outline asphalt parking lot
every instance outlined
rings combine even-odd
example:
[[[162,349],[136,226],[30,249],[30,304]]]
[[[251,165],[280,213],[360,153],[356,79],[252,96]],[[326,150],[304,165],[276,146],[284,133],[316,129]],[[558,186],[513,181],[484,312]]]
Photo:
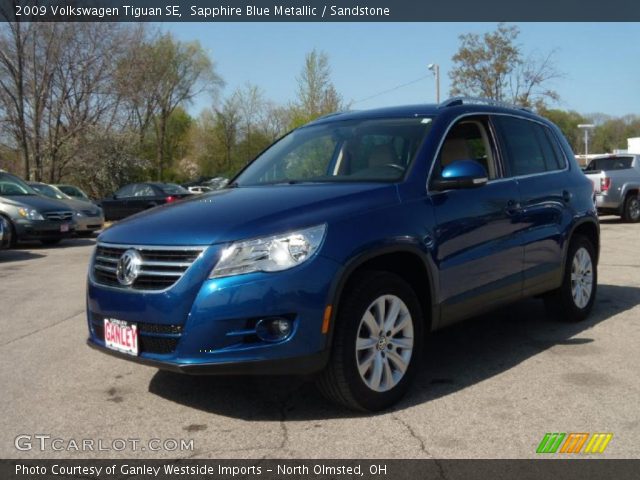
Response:
[[[351,413],[324,401],[311,382],[295,378],[193,377],[167,373],[107,356],[87,348],[84,299],[86,274],[94,240],[71,240],[53,248],[24,245],[20,249],[0,252],[0,409],[0,458],[135,457],[157,458],[183,456],[225,458],[532,458],[545,432],[612,432],[614,436],[603,456],[607,458],[637,458],[640,451],[640,261],[639,249],[640,225],[621,224],[614,216],[602,220],[602,247],[598,299],[591,317],[581,324],[559,324],[547,319],[541,301],[531,300],[464,323],[432,336],[413,391],[391,411],[372,416]],[[104,439],[107,446],[114,439],[140,439],[143,445],[150,439],[193,439],[193,451],[73,451],[18,451],[13,444],[18,435],[46,434],[67,440]]]

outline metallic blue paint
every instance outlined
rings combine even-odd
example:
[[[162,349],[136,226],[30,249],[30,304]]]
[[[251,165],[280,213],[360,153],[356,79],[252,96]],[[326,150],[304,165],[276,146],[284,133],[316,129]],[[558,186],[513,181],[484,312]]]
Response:
[[[442,177],[448,179],[484,178],[489,177],[483,166],[477,162],[472,160],[458,160],[453,162],[442,170]]]
[[[132,322],[183,326],[176,348],[171,354],[143,353],[136,360],[167,368],[201,365],[214,374],[217,367],[231,364],[252,373],[257,362],[285,361],[285,371],[300,372],[300,362],[314,356],[323,360],[310,364],[309,371],[321,369],[332,340],[320,331],[325,307],[330,304],[337,307],[348,275],[367,261],[397,252],[415,256],[416,265],[424,269],[430,284],[413,285],[417,295],[431,301],[430,324],[435,329],[492,307],[559,286],[567,243],[575,226],[586,221],[598,228],[590,183],[576,165],[570,147],[551,123],[529,112],[489,106],[465,105],[443,108],[427,105],[340,114],[320,119],[313,123],[388,117],[433,117],[433,125],[403,180],[393,183],[322,183],[229,188],[160,207],[129,218],[108,229],[99,238],[100,242],[136,245],[206,245],[206,250],[173,287],[162,293],[136,293],[99,286],[89,281],[87,299],[91,345],[104,348],[104,344],[91,327],[91,318],[111,317]],[[569,163],[567,170],[525,178],[500,178],[477,188],[427,192],[427,183],[432,164],[446,131],[456,119],[469,114],[488,115],[515,115],[545,124],[555,133]],[[233,241],[281,233],[326,222],[326,237],[318,253],[308,261],[289,270],[276,273],[254,273],[210,280],[209,275],[224,247]],[[293,320],[294,331],[284,342],[245,341],[260,318],[282,315]],[[452,167],[448,176],[475,176],[485,169],[475,162],[462,161]]]

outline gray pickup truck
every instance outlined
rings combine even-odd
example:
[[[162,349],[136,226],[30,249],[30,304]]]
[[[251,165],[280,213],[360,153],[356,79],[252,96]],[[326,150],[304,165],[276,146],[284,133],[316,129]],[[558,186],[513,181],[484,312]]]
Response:
[[[584,171],[587,177],[593,182],[597,208],[599,213],[618,215],[622,217],[623,221],[634,223],[640,221],[640,155],[626,154],[610,154],[596,157],[591,160]]]

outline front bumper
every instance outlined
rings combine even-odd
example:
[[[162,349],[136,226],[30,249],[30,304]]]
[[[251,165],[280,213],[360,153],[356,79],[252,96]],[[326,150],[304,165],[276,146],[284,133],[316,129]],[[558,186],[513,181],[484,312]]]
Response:
[[[61,227],[64,222],[47,220],[35,220],[19,219],[14,221],[14,225],[16,230],[16,237],[20,240],[29,240],[67,238],[71,236],[75,231],[75,223],[68,223],[68,231],[64,232],[61,231]]]
[[[145,293],[121,290],[97,285],[91,278],[88,285],[87,302],[89,334],[88,344],[92,347],[120,358],[172,371],[194,374],[309,374],[323,369],[328,359],[327,335],[322,333],[322,320],[325,307],[330,301],[332,281],[340,270],[340,265],[332,260],[317,256],[300,266],[287,271],[275,273],[256,273],[217,279],[208,279],[209,272],[217,260],[219,251],[211,246],[189,269],[181,279],[168,290],[157,293]],[[104,318],[113,318],[138,324],[140,350],[139,356],[128,355],[106,348],[103,335]],[[266,342],[259,339],[255,333],[256,320],[266,317],[287,317],[293,320],[292,333],[286,339],[276,342]]]
[[[185,363],[176,363],[156,360],[140,356],[136,357],[107,348],[87,338],[87,346],[118,358],[168,371],[193,375],[307,375],[321,371],[328,362],[329,350],[318,353],[291,359],[261,360],[248,360],[229,362],[197,363],[193,364]]]
[[[94,232],[103,228],[105,220],[103,216],[85,216],[81,217],[76,217],[76,233],[90,232]]]

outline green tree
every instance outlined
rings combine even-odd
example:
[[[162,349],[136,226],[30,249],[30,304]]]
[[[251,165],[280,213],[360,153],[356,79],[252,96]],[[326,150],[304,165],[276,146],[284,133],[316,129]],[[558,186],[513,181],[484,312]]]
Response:
[[[520,31],[518,27],[500,23],[496,30],[480,35],[473,33],[464,34],[459,37],[460,47],[452,59],[455,65],[449,74],[452,84],[450,91],[451,95],[483,97],[530,107],[543,105],[549,101],[558,101],[558,94],[548,86],[550,81],[560,76],[554,64],[552,52],[543,57],[537,57],[532,54],[525,56],[517,41]]]
[[[314,49],[306,55],[304,66],[297,80],[298,84],[297,99],[291,108],[291,128],[295,128],[324,115],[344,109],[342,98],[338,93],[331,79],[331,71],[327,54]]]

